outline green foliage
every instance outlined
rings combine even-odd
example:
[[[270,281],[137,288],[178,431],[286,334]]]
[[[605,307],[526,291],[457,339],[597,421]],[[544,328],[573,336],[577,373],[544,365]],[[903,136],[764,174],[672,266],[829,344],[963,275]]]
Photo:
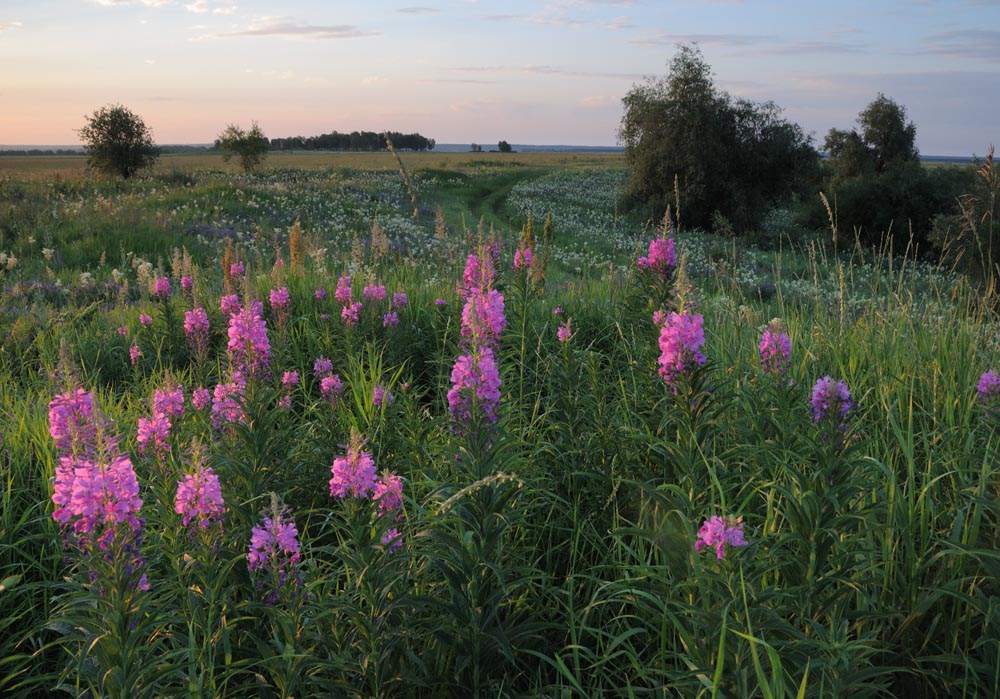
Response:
[[[942,168],[930,170],[921,165],[915,142],[916,128],[912,122],[906,122],[906,109],[881,93],[857,117],[858,128],[850,131],[831,129],[823,145],[829,154],[823,188],[833,210],[835,226],[850,239],[852,235],[866,245],[884,246],[898,254],[915,244],[922,253],[930,253],[929,237],[935,217],[953,210],[958,196],[968,187],[968,175],[958,170]],[[822,221],[827,215],[818,201],[810,199],[804,208],[806,224],[822,228]]]
[[[958,211],[953,214],[940,214],[933,221],[932,241],[941,249],[944,260],[966,270],[977,279],[984,282],[986,289],[996,292],[1000,283],[1000,182],[1000,174],[994,159],[994,150],[991,146],[982,164],[976,164],[974,177],[968,188],[958,199]]]
[[[657,374],[658,343],[651,312],[672,301],[671,281],[636,272],[633,259],[646,243],[634,221],[614,210],[619,171],[550,172],[428,173],[420,190],[446,201],[449,218],[413,222],[407,197],[394,173],[270,171],[251,178],[216,172],[132,182],[7,183],[51,213],[28,238],[18,219],[0,299],[0,411],[0,696],[22,699],[64,691],[73,696],[242,697],[649,696],[786,698],[995,696],[1000,648],[998,414],[974,397],[977,377],[996,362],[997,318],[963,279],[908,259],[881,258],[858,246],[849,259],[827,258],[822,245],[767,254],[691,230],[675,236],[688,284],[683,301],[705,315],[707,363],[674,391]],[[51,501],[56,455],[45,414],[62,353],[69,355],[134,462],[141,489],[147,592],[113,556],[92,562],[105,586],[91,585],[89,560],[70,566]],[[464,205],[489,208],[506,236],[495,280],[505,299],[507,326],[496,350],[503,382],[499,420],[459,434],[448,411],[449,374],[461,347],[462,301],[455,287],[474,232],[459,224]],[[246,263],[246,276],[230,281],[242,301],[262,299],[270,346],[270,372],[248,379],[241,423],[213,427],[210,410],[186,406],[172,421],[166,456],[138,452],[136,427],[150,415],[152,394],[169,381],[208,388],[230,377],[221,265],[226,253]],[[382,517],[372,499],[330,497],[327,480],[353,429],[362,432],[378,471],[394,470],[404,481],[402,517]],[[286,506],[301,541],[300,577],[272,597],[246,565],[249,537],[268,507]],[[178,478],[198,459],[217,472],[227,507],[222,523],[186,530],[173,506]],[[823,373],[846,380],[859,407],[838,440],[809,416],[809,389]],[[741,517],[749,546],[729,549],[723,559],[693,546],[701,522],[714,515]],[[778,315],[793,341],[785,377],[761,374],[757,350],[761,328]],[[543,286],[509,265],[524,211],[536,217],[521,239],[552,259]],[[181,325],[184,310],[207,308],[212,338],[202,357],[188,351]],[[346,327],[332,290],[346,274],[362,307],[357,325]],[[339,396],[321,395],[313,361],[329,357],[344,384]],[[351,241],[377,214],[386,246]],[[115,236],[110,250],[79,244],[86,228]],[[170,301],[150,297],[149,274],[170,276]],[[286,315],[267,305],[269,292],[284,286],[292,297]],[[395,291],[407,293],[395,327],[382,322]],[[301,219],[301,263],[292,266],[289,227]],[[370,398],[381,384],[396,397],[376,408]],[[403,534],[399,551],[381,543],[391,527]],[[369,284],[385,284],[386,301],[363,297]],[[573,336],[561,343],[555,330],[572,319]],[[144,355],[134,367],[126,350],[135,343]],[[301,381],[286,387],[281,376],[294,369]],[[216,236],[224,228],[264,233]]]
[[[781,109],[772,102],[757,103],[735,98],[715,88],[710,68],[697,47],[682,45],[671,62],[669,76],[634,86],[623,99],[625,110],[619,130],[619,139],[625,146],[629,169],[627,200],[652,212],[654,221],[678,196],[682,207],[679,218],[684,225],[708,227],[716,209],[741,230],[761,220],[769,206],[782,201],[795,192],[806,190],[816,174],[817,156],[809,138],[799,126],[781,119]]]
[[[824,145],[836,173],[842,177],[855,177],[867,174],[881,175],[893,164],[919,161],[919,153],[915,145],[916,126],[911,122],[906,122],[905,108],[879,92],[876,99],[860,112],[857,121],[860,130],[843,131],[833,128],[827,135]]]
[[[270,148],[268,139],[262,132],[255,120],[250,130],[245,130],[235,124],[229,124],[226,128],[218,137],[216,143],[218,147],[222,152],[224,160],[228,162],[232,157],[237,156],[244,171],[250,173],[256,171],[263,162]]]
[[[87,123],[78,131],[84,143],[89,167],[105,174],[116,175],[128,179],[139,171],[153,165],[159,157],[159,151],[154,142],[152,134],[140,117],[121,105],[114,104],[100,108],[87,118]]]
[[[501,140],[498,144],[498,148],[499,152],[504,153],[508,153],[512,152],[512,147],[506,140]]]

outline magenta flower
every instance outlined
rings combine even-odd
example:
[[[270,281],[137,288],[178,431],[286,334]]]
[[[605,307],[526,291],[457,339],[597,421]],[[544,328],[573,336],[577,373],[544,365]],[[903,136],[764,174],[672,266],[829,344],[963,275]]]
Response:
[[[154,280],[154,295],[163,300],[169,299],[171,294],[171,288],[169,280],[166,276],[158,277]]]
[[[557,306],[552,311],[553,315],[560,315],[564,313],[565,312],[563,308],[561,306]]]
[[[671,312],[667,317],[660,316],[663,320],[658,341],[661,352],[658,362],[660,366],[659,373],[666,383],[672,387],[677,378],[687,373],[696,365],[702,365],[707,358],[700,350],[704,343],[703,316],[699,314],[692,314]]]
[[[333,373],[333,366],[332,361],[326,358],[320,357],[315,360],[313,370],[315,375],[320,378],[327,376]]]
[[[393,294],[391,305],[392,308],[405,308],[408,304],[408,298],[406,294],[402,292],[398,292]]]
[[[477,409],[488,422],[493,423],[497,421],[499,408],[501,382],[491,349],[485,347],[476,354],[462,355],[457,358],[451,376],[452,387],[447,394],[450,412],[458,425],[463,429],[477,414]]]
[[[571,328],[571,319],[567,319],[566,322],[560,325],[557,330],[557,337],[560,343],[568,343],[573,335]]]
[[[380,515],[384,515],[394,513],[402,507],[402,493],[403,483],[400,477],[394,473],[385,470],[374,487],[372,498],[376,503]]]
[[[128,334],[128,326],[120,326],[117,328],[117,332],[119,336],[126,337]]]
[[[314,290],[314,298],[317,300],[325,300],[327,293],[326,289],[321,287]]]
[[[373,395],[372,402],[374,407],[382,407],[383,403],[387,408],[393,401],[393,394],[384,387],[380,385],[376,385],[373,389]]]
[[[387,546],[390,552],[396,551],[402,547],[402,536],[397,528],[388,528],[381,538],[381,543],[386,546]]]
[[[193,280],[191,276],[181,276],[181,283],[182,291],[186,292],[190,292],[193,287]]]
[[[263,303],[253,300],[247,307],[230,316],[228,332],[229,341],[227,347],[232,364],[236,370],[253,376],[266,373],[270,355],[270,346],[267,333],[266,322],[263,318]]]
[[[493,285],[495,275],[494,266],[490,258],[484,264],[476,254],[469,254],[466,261],[462,284],[462,295],[467,297],[472,294],[477,293],[489,288]],[[487,258],[491,256],[487,251]]]
[[[343,305],[349,305],[352,301],[352,295],[351,276],[343,276],[338,279],[337,287],[335,291],[334,298]]]
[[[92,452],[96,447],[97,433],[93,415],[93,399],[91,393],[81,388],[56,395],[49,404],[49,430],[58,451],[82,453]]]
[[[139,417],[137,425],[137,443],[140,454],[145,455],[151,451],[158,458],[164,458],[170,449],[168,441],[172,425],[167,415],[161,413],[149,418]]]
[[[715,548],[717,560],[723,560],[727,547],[740,547],[747,546],[748,542],[744,539],[741,517],[727,519],[719,516],[714,516],[704,522],[699,531],[695,546],[696,551],[700,551],[704,548]]]
[[[763,369],[768,374],[784,375],[790,364],[791,340],[785,332],[780,320],[774,320],[766,327],[759,344],[759,352]]]
[[[140,324],[144,327],[148,327],[153,323],[153,318],[149,315],[144,313],[140,313],[139,318]]]
[[[137,345],[133,344],[129,349],[130,361],[133,366],[137,364],[139,359],[144,355],[141,350]]]
[[[512,270],[520,270],[529,268],[532,263],[532,251],[530,247],[523,248],[519,248],[515,253],[512,266]]]
[[[294,371],[285,371],[282,377],[282,385],[289,388],[295,386],[299,384],[300,378],[298,372]]]
[[[283,310],[287,311],[290,307],[290,295],[287,287],[282,287],[278,290],[272,289],[269,293],[269,300],[273,311]]]
[[[223,295],[220,301],[220,308],[224,315],[230,316],[239,312],[241,308],[241,303],[237,294]]]
[[[340,377],[336,374],[330,374],[323,377],[320,382],[320,393],[332,401],[336,399],[342,393],[343,387]]]
[[[161,414],[171,417],[178,417],[183,415],[184,411],[184,395],[182,387],[178,385],[168,385],[161,389],[155,389],[153,397],[153,411],[155,416]]]
[[[383,315],[383,327],[387,328],[392,327],[398,326],[399,322],[398,316],[395,311],[391,311]]]
[[[989,370],[981,375],[977,385],[977,393],[979,400],[988,401],[1000,395],[1000,376],[995,371]]]
[[[343,499],[349,495],[357,498],[367,498],[374,492],[376,485],[376,469],[371,453],[363,450],[365,442],[358,434],[353,434],[346,455],[336,457],[331,468],[332,476],[329,482],[331,496]]]
[[[852,399],[846,383],[842,381],[835,381],[828,375],[816,381],[811,397],[811,409],[813,416],[813,421],[818,423],[825,419],[841,423],[843,429],[843,422],[851,411],[855,409],[856,405]]]
[[[189,311],[185,311],[184,318],[184,328],[188,347],[194,355],[203,359],[207,357],[209,346],[209,318],[204,308],[198,307]]]
[[[489,289],[469,296],[463,309],[461,332],[462,337],[474,347],[496,347],[499,343],[500,337],[506,325],[504,296],[494,289]]]
[[[447,300],[440,298],[436,298],[434,303],[436,304],[434,305],[441,307],[441,306],[445,306],[448,304]]]
[[[242,277],[245,272],[245,266],[242,261],[238,261],[231,264],[230,269],[230,277],[235,278]]]
[[[342,309],[341,318],[345,325],[352,327],[358,323],[359,319],[359,314],[362,307],[362,302],[355,302],[345,305]]]
[[[674,241],[670,236],[666,238],[655,238],[650,242],[648,256],[638,257],[637,266],[639,270],[648,270],[656,273],[665,278],[671,274],[676,264],[676,257]]]
[[[263,515],[263,523],[252,528],[248,556],[248,570],[264,576],[264,580],[258,580],[258,588],[264,587],[265,579],[269,589],[265,599],[267,603],[272,604],[278,600],[281,589],[290,584],[301,587],[302,581],[301,574],[298,567],[301,560],[300,546],[297,538],[298,532],[293,519],[286,517],[284,508],[279,507],[276,497],[272,496],[272,504],[269,512]]]
[[[212,402],[212,393],[207,388],[199,387],[192,392],[192,405],[197,410],[202,410],[209,407]]]
[[[362,294],[364,301],[369,302],[380,301],[385,299],[388,294],[384,285],[378,285],[372,284],[364,286]]]
[[[238,373],[231,382],[217,384],[214,390],[211,418],[213,427],[220,428],[232,423],[243,423],[247,420],[242,405],[242,401],[245,391],[245,382]]]
[[[211,467],[197,464],[193,472],[187,473],[178,484],[175,500],[175,512],[182,516],[182,525],[186,527],[194,520],[200,529],[205,529],[215,522],[220,522],[225,510],[219,479]]]

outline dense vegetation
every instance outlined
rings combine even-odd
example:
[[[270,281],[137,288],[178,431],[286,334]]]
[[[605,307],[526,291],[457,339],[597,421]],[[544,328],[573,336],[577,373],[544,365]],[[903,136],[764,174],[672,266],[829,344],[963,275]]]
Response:
[[[997,395],[986,371],[997,367],[998,319],[965,278],[910,258],[873,257],[865,245],[830,245],[829,236],[786,227],[780,256],[690,228],[673,231],[619,214],[620,169],[573,170],[497,159],[461,169],[414,169],[417,214],[397,172],[360,170],[175,171],[122,182],[48,177],[0,179],[0,407],[0,696],[530,696],[923,697],[996,696],[1000,658]],[[87,509],[89,481],[119,507]]]

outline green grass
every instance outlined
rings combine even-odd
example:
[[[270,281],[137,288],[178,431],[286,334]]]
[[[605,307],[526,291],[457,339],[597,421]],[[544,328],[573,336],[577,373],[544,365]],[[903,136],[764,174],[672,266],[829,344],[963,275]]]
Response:
[[[171,168],[125,183],[24,169],[0,183],[0,251],[17,262],[0,264],[0,696],[172,696],[991,697],[1000,685],[997,406],[976,399],[978,376],[998,364],[997,317],[980,292],[959,274],[857,248],[832,255],[815,232],[768,252],[687,229],[675,236],[684,269],[666,282],[635,271],[653,228],[615,208],[621,161],[602,157],[405,153],[422,213],[417,221],[391,156],[323,154],[276,156],[259,176],[222,169],[208,156],[177,156]],[[46,405],[69,384],[87,388],[136,469],[146,525],[142,553],[150,591],[137,591],[128,551],[86,559],[64,545],[51,496],[59,456],[50,435]],[[463,352],[460,282],[468,253],[482,253],[492,227],[500,255],[495,285],[505,298],[506,328],[496,349],[503,392],[497,424],[458,429],[449,409],[452,367]],[[270,373],[248,384],[244,424],[213,428],[209,413],[190,406],[192,391],[230,381],[228,321],[219,308],[221,295],[261,300],[268,331]],[[377,467],[404,478],[401,519],[381,517],[370,500],[330,498],[328,480],[353,433],[361,434]],[[678,306],[677,277],[687,281],[683,308],[704,315],[706,363],[671,389],[657,373],[660,349],[651,314]],[[299,531],[301,584],[277,589],[247,566],[248,541],[263,513],[283,504]],[[221,529],[184,530],[172,506],[177,480],[200,459],[218,473],[227,508]],[[190,401],[171,427],[168,453],[139,453],[138,422],[151,417],[153,392],[176,381]],[[530,212],[539,241],[543,219],[553,214],[553,246],[544,284],[532,284],[509,268],[519,232]],[[810,390],[823,375],[845,380],[858,406],[841,432],[810,417]],[[355,301],[374,283],[408,296],[395,327],[384,322],[389,302],[365,301],[356,326],[345,326],[334,290],[350,274]],[[712,516],[741,517],[748,544],[717,556],[693,548],[701,523]],[[762,375],[757,349],[763,327],[779,316],[794,347],[787,377]],[[205,307],[212,323],[208,357],[196,358],[183,338],[183,311]],[[335,401],[321,394],[313,362],[330,358],[345,388]],[[282,322],[269,303],[269,291],[285,286],[291,294],[290,319]],[[151,296],[151,278],[168,274],[175,294],[168,304]],[[380,543],[389,526],[399,528],[404,546],[394,553]],[[297,219],[303,232],[301,267],[288,233]],[[376,385],[389,389],[395,400],[376,408],[370,399]],[[247,263],[243,283],[224,274],[234,258]],[[563,345],[555,332],[569,318],[575,335]],[[290,390],[280,382],[285,371],[297,371],[301,382]],[[180,294],[181,276],[193,277],[192,293]],[[439,206],[447,227],[434,229]]]

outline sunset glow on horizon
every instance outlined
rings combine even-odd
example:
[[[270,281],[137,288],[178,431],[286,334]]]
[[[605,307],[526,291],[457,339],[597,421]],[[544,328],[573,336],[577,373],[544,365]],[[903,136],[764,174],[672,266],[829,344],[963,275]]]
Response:
[[[120,103],[142,117],[160,144],[211,143],[229,122],[246,126],[255,120],[269,138],[360,130],[416,131],[441,143],[616,145],[624,94],[647,76],[665,76],[678,43],[698,43],[721,90],[756,101],[774,101],[821,144],[829,128],[852,128],[858,113],[881,92],[905,107],[917,130],[917,144],[923,155],[982,155],[1000,135],[1000,4],[990,0],[941,0],[837,3],[683,0],[554,0],[550,2],[441,0],[346,2],[241,0],[4,0],[0,7],[0,145],[75,145],[85,117],[106,104]]]

